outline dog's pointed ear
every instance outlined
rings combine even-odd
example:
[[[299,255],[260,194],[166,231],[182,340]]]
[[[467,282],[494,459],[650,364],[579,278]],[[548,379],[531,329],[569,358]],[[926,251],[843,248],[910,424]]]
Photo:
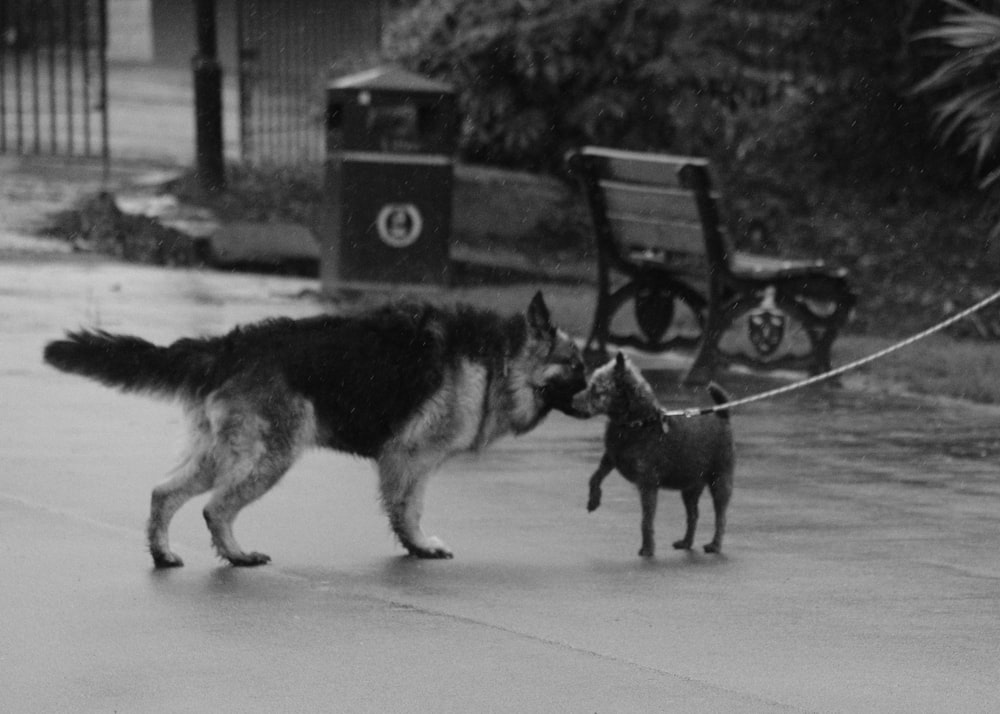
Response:
[[[529,327],[533,334],[539,337],[545,337],[549,336],[554,332],[549,311],[545,302],[541,291],[537,291],[528,308],[527,315],[527,319]]]
[[[616,371],[620,372],[624,372],[626,369],[626,363],[624,353],[618,350],[615,360],[615,367]]]

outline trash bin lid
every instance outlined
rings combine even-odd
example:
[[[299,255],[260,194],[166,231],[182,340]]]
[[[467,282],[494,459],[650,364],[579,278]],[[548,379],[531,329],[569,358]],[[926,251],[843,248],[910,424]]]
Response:
[[[431,79],[394,66],[382,66],[333,79],[328,85],[328,89],[339,90],[358,90],[425,93],[454,93],[454,87],[447,83]]]

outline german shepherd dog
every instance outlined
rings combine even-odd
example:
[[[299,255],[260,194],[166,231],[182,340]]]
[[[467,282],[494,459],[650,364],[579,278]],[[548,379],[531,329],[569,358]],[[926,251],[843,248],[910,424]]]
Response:
[[[234,566],[257,566],[270,561],[266,554],[244,551],[233,537],[232,524],[240,510],[273,487],[308,446],[326,447],[375,460],[379,477],[381,500],[394,533],[408,553],[421,558],[451,558],[453,553],[440,539],[423,534],[420,523],[427,477],[451,454],[479,450],[505,434],[531,431],[554,408],[576,417],[571,397],[586,386],[583,358],[572,338],[552,325],[548,309],[539,291],[525,313],[509,317],[463,305],[443,308],[421,303],[393,304],[352,315],[273,319],[235,329],[224,336],[182,339],[162,347],[136,337],[96,331],[76,331],[46,346],[43,359],[59,370],[80,374],[121,389],[180,399],[190,419],[192,436],[189,454],[175,475],[153,489],[148,527],[148,547],[157,568],[182,566],[182,560],[169,548],[168,529],[172,516],[190,498],[215,489],[203,512],[215,551]]]

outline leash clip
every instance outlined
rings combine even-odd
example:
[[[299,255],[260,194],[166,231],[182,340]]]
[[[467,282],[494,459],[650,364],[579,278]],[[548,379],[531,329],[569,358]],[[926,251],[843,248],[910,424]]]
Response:
[[[665,410],[661,408],[659,411],[659,418],[662,431],[664,434],[668,434],[670,430],[669,423],[669,413]]]

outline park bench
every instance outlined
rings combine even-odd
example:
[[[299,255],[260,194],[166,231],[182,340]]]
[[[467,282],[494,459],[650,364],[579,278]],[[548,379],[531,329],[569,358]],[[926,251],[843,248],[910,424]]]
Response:
[[[606,356],[608,342],[654,352],[680,348],[695,348],[695,358],[684,380],[692,384],[707,381],[716,370],[733,362],[757,369],[805,369],[814,374],[830,369],[830,348],[856,300],[844,270],[814,260],[792,261],[737,252],[728,247],[720,217],[719,196],[713,191],[707,159],[586,147],[568,155],[569,168],[582,184],[590,209],[597,244],[598,294],[592,330],[585,351]],[[628,332],[613,331],[613,319],[629,301],[634,305]]]

